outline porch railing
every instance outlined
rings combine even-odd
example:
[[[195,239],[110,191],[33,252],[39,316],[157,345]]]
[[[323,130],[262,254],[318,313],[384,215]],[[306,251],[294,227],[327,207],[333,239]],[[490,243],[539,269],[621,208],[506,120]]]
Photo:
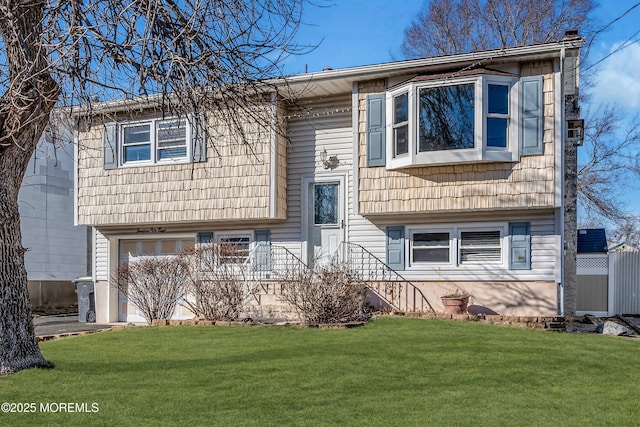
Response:
[[[293,277],[299,277],[310,268],[296,255],[285,247],[271,244],[267,242],[262,242],[255,245],[244,264],[247,278],[252,287],[252,291],[255,295],[257,285],[259,293],[268,294],[277,294],[281,293],[281,282]]]
[[[422,291],[413,283],[394,270],[368,250],[359,244],[348,242],[342,242],[335,254],[336,260],[344,262],[352,268],[360,278],[366,282],[368,287],[376,297],[380,298],[381,302],[396,310],[404,312],[414,312],[435,311]]]
[[[361,280],[365,281],[373,296],[379,299],[380,304],[390,309],[405,312],[416,312],[435,311],[422,291],[413,283],[394,270],[361,245],[348,242],[342,242],[335,253],[333,260],[339,262],[346,263]],[[311,268],[295,254],[285,247],[264,242],[254,246],[244,264],[248,289],[252,295],[261,294],[280,294],[283,281],[300,276]]]

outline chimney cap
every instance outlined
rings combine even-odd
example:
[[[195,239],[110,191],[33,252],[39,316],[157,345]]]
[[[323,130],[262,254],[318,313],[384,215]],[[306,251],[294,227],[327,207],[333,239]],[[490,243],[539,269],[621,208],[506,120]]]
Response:
[[[565,39],[572,39],[580,37],[579,34],[579,30],[575,29],[570,29],[565,31]]]

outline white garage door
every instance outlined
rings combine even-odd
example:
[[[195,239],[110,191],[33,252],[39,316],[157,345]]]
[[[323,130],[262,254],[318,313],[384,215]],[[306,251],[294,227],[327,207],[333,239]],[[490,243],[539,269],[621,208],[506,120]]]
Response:
[[[154,239],[132,240],[121,240],[119,247],[119,264],[131,263],[144,257],[167,256],[175,255],[186,249],[193,248],[195,244],[195,238],[185,239]],[[144,318],[136,308],[129,304],[125,296],[119,293],[119,313],[118,317],[119,321],[130,322],[145,322]],[[181,307],[177,307],[174,318],[191,318],[191,313],[182,313]]]

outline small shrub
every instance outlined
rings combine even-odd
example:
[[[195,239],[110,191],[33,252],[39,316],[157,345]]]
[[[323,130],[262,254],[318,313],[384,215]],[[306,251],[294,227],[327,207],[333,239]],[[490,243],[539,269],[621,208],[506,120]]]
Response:
[[[224,244],[222,245],[209,245],[198,248],[186,255],[188,262],[190,275],[187,290],[188,297],[183,302],[196,316],[208,320],[237,320],[245,307],[249,293],[246,280],[246,267],[243,262],[246,254],[235,245]]]
[[[346,322],[367,320],[370,316],[365,308],[366,292],[366,283],[357,277],[356,272],[344,264],[333,262],[325,266],[302,272],[295,276],[291,276],[280,282],[282,289],[282,299],[296,308],[306,324],[333,323],[346,323]]]
[[[153,256],[155,257],[145,257],[130,263],[120,265],[116,273],[116,281],[118,290],[141,312],[148,324],[157,319],[170,319],[173,315],[177,306],[184,296],[185,286],[189,275],[187,266],[182,257]]]

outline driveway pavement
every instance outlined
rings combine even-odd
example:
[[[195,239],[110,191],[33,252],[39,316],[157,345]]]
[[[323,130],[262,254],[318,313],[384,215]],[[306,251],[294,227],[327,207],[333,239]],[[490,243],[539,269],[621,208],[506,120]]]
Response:
[[[79,323],[77,314],[71,315],[62,315],[40,316],[34,317],[35,332],[36,336],[49,336],[63,334],[69,334],[81,332],[94,331],[109,329],[115,325],[111,324],[87,323]]]

